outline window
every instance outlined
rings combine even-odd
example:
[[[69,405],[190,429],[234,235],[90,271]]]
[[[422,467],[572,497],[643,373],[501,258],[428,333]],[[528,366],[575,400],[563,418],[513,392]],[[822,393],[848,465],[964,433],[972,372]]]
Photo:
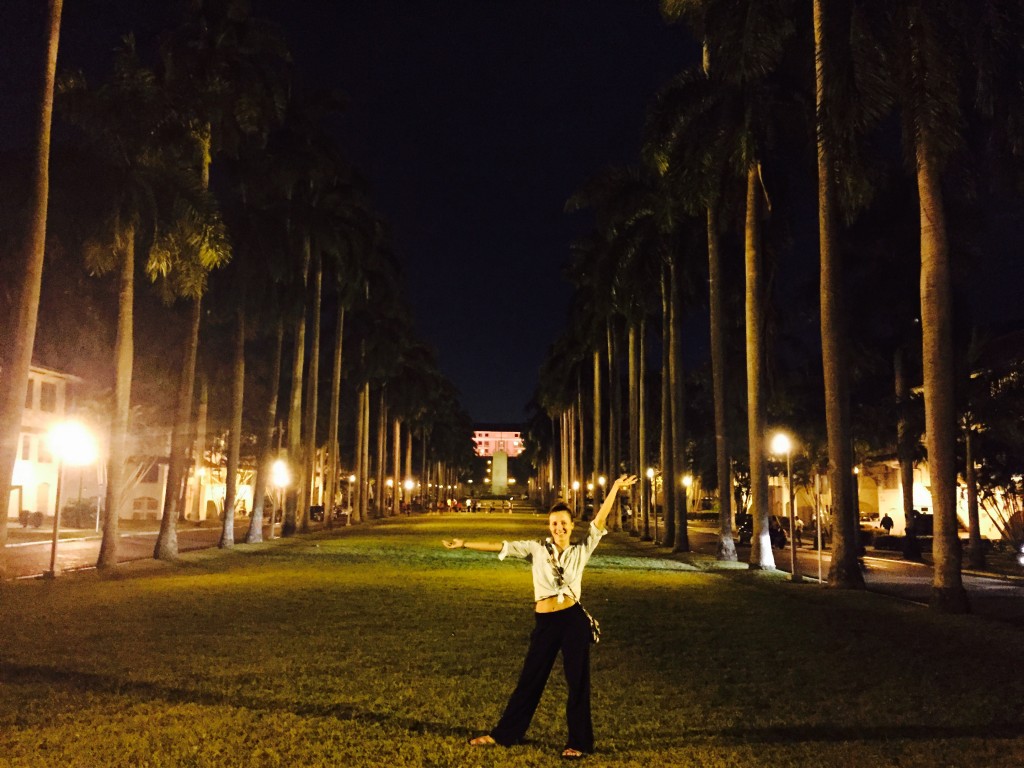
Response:
[[[25,404],[24,408],[31,410],[34,405],[34,387],[35,381],[30,378],[27,383],[27,388]]]
[[[21,459],[26,461],[31,460],[31,436],[27,435],[22,435],[22,442]]]
[[[57,385],[52,382],[42,382],[40,388],[40,404],[39,409],[44,412],[54,413],[57,409]]]
[[[38,441],[37,456],[38,463],[51,463],[53,459],[49,447],[47,439],[44,437]]]
[[[147,469],[140,482],[150,484],[159,482],[159,464],[154,463]]]

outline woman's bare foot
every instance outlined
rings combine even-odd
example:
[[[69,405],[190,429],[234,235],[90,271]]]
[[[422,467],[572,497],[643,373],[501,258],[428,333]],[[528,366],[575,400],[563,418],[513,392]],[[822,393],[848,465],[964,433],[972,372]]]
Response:
[[[472,746],[493,746],[497,744],[491,735],[487,734],[469,739],[468,744]]]

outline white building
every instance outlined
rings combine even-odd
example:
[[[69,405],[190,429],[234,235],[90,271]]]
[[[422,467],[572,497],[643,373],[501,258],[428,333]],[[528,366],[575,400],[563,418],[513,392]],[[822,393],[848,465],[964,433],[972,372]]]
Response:
[[[12,476],[12,491],[8,506],[8,517],[17,519],[21,510],[51,515],[55,511],[57,483],[57,465],[49,445],[48,436],[52,428],[67,417],[73,398],[72,386],[82,381],[76,377],[54,370],[33,365],[30,369],[20,434],[18,452]]]

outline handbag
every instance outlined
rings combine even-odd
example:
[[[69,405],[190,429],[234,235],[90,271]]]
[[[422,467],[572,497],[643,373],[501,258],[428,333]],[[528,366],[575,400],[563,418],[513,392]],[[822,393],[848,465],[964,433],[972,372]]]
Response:
[[[564,581],[563,568],[557,564],[554,549],[550,542],[544,542],[550,556],[550,561],[555,573],[559,586],[566,586],[570,595],[583,612],[588,621],[590,633],[590,642],[593,644],[599,644],[601,636],[601,629],[598,621],[583,605],[573,591],[571,586]]]

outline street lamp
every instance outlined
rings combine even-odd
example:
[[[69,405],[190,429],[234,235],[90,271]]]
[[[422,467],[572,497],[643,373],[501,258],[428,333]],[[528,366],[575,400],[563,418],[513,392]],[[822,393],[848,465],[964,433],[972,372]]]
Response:
[[[787,467],[787,480],[789,504],[790,551],[791,567],[791,581],[796,582],[803,581],[797,569],[796,554],[794,493],[791,461],[792,451],[792,441],[786,433],[779,432],[774,435],[771,444],[771,452],[777,455],[785,454]]]
[[[607,479],[604,475],[600,475],[597,480],[599,486],[601,490],[601,500],[603,504],[605,497],[605,487]]]
[[[353,487],[357,479],[354,473],[348,476],[348,494],[346,507],[349,515],[349,521],[351,520]]]
[[[573,502],[572,506],[573,510],[573,516],[577,518],[579,517],[578,500],[578,493],[580,488],[580,484],[578,480],[574,480],[571,485],[571,487],[573,494]]]
[[[278,511],[284,508],[285,490],[291,482],[291,476],[288,464],[284,459],[276,459],[272,465],[271,470],[271,480],[273,485],[277,490],[277,497],[274,511],[271,517],[269,536],[270,540],[274,538],[274,532]]]
[[[81,466],[94,463],[97,457],[96,441],[88,430],[79,422],[70,421],[59,423],[52,428],[48,437],[51,451],[57,458],[57,477],[55,507],[52,540],[50,567],[47,575],[51,578],[56,577],[56,562],[60,523],[62,479],[64,465]]]

